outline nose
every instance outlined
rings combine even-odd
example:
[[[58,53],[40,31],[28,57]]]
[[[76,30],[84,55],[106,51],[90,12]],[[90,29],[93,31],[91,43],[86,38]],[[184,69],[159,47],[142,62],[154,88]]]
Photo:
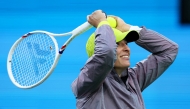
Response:
[[[123,48],[124,51],[130,51],[130,47],[129,49],[128,45],[125,45]]]

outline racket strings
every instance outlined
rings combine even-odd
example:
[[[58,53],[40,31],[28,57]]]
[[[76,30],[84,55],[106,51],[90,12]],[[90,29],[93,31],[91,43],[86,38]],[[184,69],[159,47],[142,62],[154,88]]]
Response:
[[[38,34],[32,34],[25,38],[19,43],[17,47],[14,51],[12,58],[12,63],[11,67],[13,76],[16,82],[22,86],[31,86],[36,84],[42,80],[46,77],[54,62],[56,54],[55,45],[51,38],[47,35],[42,33]]]

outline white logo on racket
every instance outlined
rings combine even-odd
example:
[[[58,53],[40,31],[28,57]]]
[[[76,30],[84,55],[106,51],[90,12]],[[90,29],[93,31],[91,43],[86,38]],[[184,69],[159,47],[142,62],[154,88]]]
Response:
[[[46,62],[46,59],[42,57],[47,56],[51,53],[51,52],[47,50],[44,50],[40,49],[40,48],[39,44],[35,43],[27,42],[27,46],[29,51],[30,51],[31,55],[30,56],[32,57],[30,57],[33,62],[32,62],[34,70],[35,70],[36,76],[39,74],[38,66],[36,65],[41,64],[42,64]]]

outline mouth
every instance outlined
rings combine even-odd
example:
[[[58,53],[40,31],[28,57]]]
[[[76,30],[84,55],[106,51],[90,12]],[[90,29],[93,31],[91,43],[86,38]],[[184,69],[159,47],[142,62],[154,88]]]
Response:
[[[127,55],[122,55],[121,58],[127,60],[129,60],[129,56]]]

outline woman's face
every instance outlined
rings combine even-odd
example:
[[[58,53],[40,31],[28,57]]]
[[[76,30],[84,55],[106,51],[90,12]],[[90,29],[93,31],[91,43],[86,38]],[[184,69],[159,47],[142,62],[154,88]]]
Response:
[[[116,52],[117,50],[117,56],[115,57],[117,57],[116,61],[114,65],[115,68],[119,68],[124,69],[129,67],[130,65],[130,60],[129,62],[130,56],[130,48],[128,46],[126,41],[124,40],[121,41],[117,43],[118,45]]]

